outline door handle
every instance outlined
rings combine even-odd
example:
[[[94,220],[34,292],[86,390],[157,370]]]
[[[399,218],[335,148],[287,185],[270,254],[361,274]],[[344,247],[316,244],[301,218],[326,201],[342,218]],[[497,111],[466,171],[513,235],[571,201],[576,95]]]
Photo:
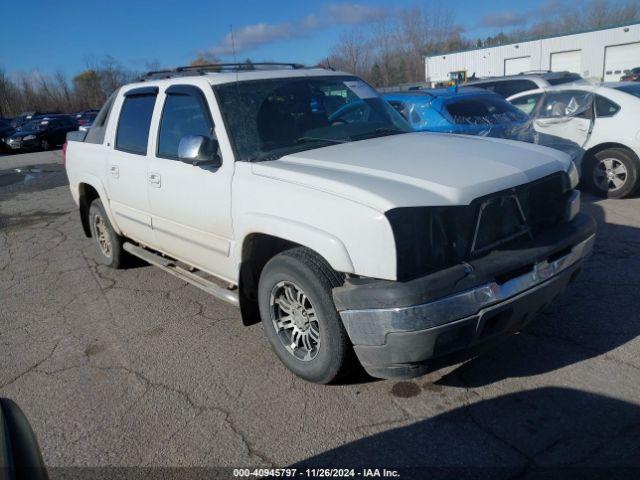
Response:
[[[114,165],[113,164],[110,168],[110,172],[113,177],[118,178],[119,178],[119,167]]]
[[[149,184],[156,188],[160,188],[161,184],[161,177],[159,174],[155,173],[150,173],[148,177]]]

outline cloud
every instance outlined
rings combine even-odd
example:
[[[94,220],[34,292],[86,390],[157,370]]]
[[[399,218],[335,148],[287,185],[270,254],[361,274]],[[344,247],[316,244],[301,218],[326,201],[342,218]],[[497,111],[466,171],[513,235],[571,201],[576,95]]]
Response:
[[[509,10],[490,13],[486,15],[481,19],[480,24],[483,27],[493,27],[500,28],[522,26],[534,20],[545,19],[552,15],[556,15],[562,12],[566,9],[566,5],[560,0],[545,0],[536,7],[518,12],[513,10]]]
[[[269,23],[263,22],[244,26],[227,35],[216,45],[207,52],[216,56],[230,55],[234,53],[238,54],[259,47],[279,41],[302,37],[314,31],[337,25],[359,25],[373,22],[383,17],[386,13],[385,9],[354,3],[337,3],[328,5],[316,13],[311,13],[293,22],[275,23]]]
[[[287,23],[274,24],[262,23],[259,23],[243,27],[234,32],[227,34],[221,42],[209,51],[214,55],[228,55],[233,53],[235,48],[236,53],[244,52],[253,48],[280,40],[301,36],[303,32],[294,28],[293,24]]]
[[[342,3],[338,4],[331,4],[326,7],[326,11],[334,23],[338,23],[355,25],[369,23],[379,19],[386,15],[386,10],[382,8],[368,6],[363,4]]]
[[[509,27],[523,25],[527,23],[527,16],[523,14],[513,11],[503,11],[501,12],[489,13],[482,18],[481,25],[485,27]]]

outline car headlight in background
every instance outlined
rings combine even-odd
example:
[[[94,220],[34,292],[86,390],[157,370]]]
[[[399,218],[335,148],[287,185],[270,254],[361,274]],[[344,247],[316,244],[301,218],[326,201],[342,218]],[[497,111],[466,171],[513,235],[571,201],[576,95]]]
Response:
[[[34,135],[28,135],[24,137],[23,138],[24,141],[32,140],[36,139],[36,136]]]
[[[574,162],[575,161],[571,161],[570,166],[567,172],[568,175],[570,180],[570,189],[574,189],[578,186],[579,182],[579,175],[578,170]]]

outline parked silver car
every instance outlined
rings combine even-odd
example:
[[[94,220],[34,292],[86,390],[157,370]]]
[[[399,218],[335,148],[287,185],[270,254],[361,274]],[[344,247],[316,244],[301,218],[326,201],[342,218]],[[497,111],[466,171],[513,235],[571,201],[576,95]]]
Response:
[[[563,72],[539,71],[531,71],[514,75],[498,77],[493,77],[469,81],[466,85],[486,89],[499,94],[505,98],[507,98],[525,91],[541,88],[546,88],[563,84],[589,83],[578,74],[565,71]]]

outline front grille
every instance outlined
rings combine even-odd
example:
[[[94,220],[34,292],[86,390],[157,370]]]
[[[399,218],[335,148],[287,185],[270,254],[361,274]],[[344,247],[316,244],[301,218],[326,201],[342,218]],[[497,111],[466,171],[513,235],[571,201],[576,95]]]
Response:
[[[500,245],[526,238],[534,238],[540,233],[559,224],[563,220],[568,192],[566,177],[561,171],[533,182],[477,199],[472,204],[476,211],[475,216],[476,220],[475,227],[469,253],[473,257],[487,252]]]
[[[392,209],[385,213],[392,227],[396,245],[397,261],[397,279],[407,280],[483,256],[500,247],[517,248],[518,243],[531,239],[559,224],[564,219],[566,203],[570,194],[568,178],[562,171],[535,181],[476,199],[468,206],[426,207],[412,207]]]

